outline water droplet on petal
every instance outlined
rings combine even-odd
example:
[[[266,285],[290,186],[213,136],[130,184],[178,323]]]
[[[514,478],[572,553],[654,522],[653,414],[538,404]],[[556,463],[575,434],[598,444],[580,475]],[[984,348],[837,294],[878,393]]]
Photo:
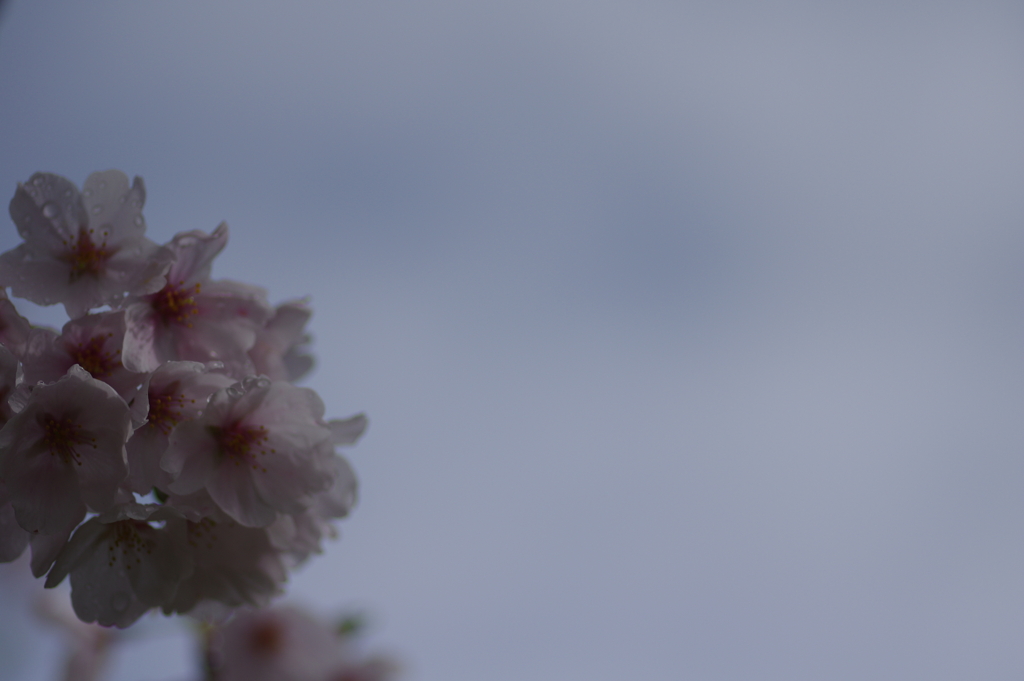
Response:
[[[33,179],[33,184],[37,186],[41,186],[46,183],[45,182],[45,177],[41,176],[38,176]]]
[[[96,204],[98,205],[94,205],[91,209],[91,212],[95,215],[97,215],[102,212],[103,208],[102,205]]]
[[[114,594],[111,599],[111,606],[116,613],[123,613],[128,608],[130,601],[129,595],[125,592],[119,591]]]
[[[250,376],[243,379],[242,384],[245,391],[248,391],[265,388],[270,385],[271,382],[266,377],[260,376]]]
[[[53,202],[46,202],[42,207],[42,211],[44,216],[51,220],[55,218],[60,214],[60,210],[57,204]]]

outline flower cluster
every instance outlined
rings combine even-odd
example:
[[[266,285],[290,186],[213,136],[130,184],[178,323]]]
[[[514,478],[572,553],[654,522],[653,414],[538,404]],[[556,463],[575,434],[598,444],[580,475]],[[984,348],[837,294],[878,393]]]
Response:
[[[272,608],[242,611],[223,628],[208,630],[206,657],[211,673],[207,676],[223,681],[389,681],[395,678],[399,670],[396,661],[386,656],[367,656],[359,654],[354,639],[359,629],[357,620],[347,620],[337,627],[330,626],[296,606],[277,606]]]
[[[237,282],[211,279],[211,263],[228,241],[225,223],[211,233],[183,232],[161,247],[146,238],[142,209],[146,193],[140,177],[131,182],[119,170],[91,174],[81,191],[60,175],[37,173],[17,189],[9,211],[24,242],[0,257],[0,562],[12,561],[30,547],[32,572],[50,588],[70,576],[73,610],[82,621],[124,628],[154,607],[169,613],[215,613],[242,606],[262,606],[279,591],[289,568],[320,549],[321,538],[334,535],[330,520],[345,516],[355,501],[354,473],[335,448],[356,442],[367,425],[364,416],[325,421],[322,400],[311,390],[293,385],[312,365],[305,328],[311,312],[302,301],[271,307],[262,288]],[[3,292],[9,287],[12,294],[42,305],[62,304],[70,319],[60,331],[29,325]]]

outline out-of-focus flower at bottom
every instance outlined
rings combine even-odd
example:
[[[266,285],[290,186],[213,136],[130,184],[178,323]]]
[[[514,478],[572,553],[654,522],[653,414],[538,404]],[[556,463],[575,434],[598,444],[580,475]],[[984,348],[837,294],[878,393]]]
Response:
[[[271,608],[240,612],[214,636],[210,637],[211,649],[207,657],[211,664],[211,677],[221,681],[390,681],[397,678],[398,666],[391,658],[380,656],[361,656],[355,649],[352,629],[332,627],[295,606],[280,606]]]
[[[102,678],[101,673],[105,668],[110,649],[121,635],[117,630],[107,628],[94,624],[87,624],[78,619],[65,595],[47,591],[39,594],[34,604],[36,613],[42,621],[60,628],[64,634],[67,642],[66,653],[62,681],[98,681]]]

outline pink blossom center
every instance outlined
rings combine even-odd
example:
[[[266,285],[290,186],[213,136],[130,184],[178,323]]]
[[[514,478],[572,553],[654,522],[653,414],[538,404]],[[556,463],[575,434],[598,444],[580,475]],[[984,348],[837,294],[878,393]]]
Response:
[[[74,282],[86,275],[97,276],[102,272],[108,259],[113,255],[113,251],[108,250],[105,239],[107,233],[103,232],[104,240],[98,247],[94,242],[91,236],[94,230],[81,226],[77,239],[72,245],[67,239],[63,243],[70,248],[62,259],[70,265],[70,281]]]
[[[230,426],[220,429],[214,429],[214,434],[222,454],[239,465],[249,463],[254,470],[260,468],[257,462],[257,454],[266,454],[267,450],[262,446],[268,439],[267,429],[262,426],[253,427],[237,422]]]
[[[149,407],[148,424],[167,434],[179,423],[183,420],[181,411],[185,403],[185,398],[183,394],[176,392],[178,386],[177,382],[169,387],[167,391],[161,394],[150,393],[149,398],[150,402]]]
[[[109,375],[122,364],[119,358],[120,350],[113,352],[106,352],[103,347],[106,341],[113,334],[109,334],[105,336],[95,337],[76,347],[69,349],[72,359],[95,378],[100,379]]]
[[[254,654],[262,657],[276,655],[284,645],[284,636],[280,626],[273,622],[265,621],[254,624],[249,633],[249,647]]]
[[[135,520],[126,520],[115,523],[113,540],[108,544],[108,565],[113,567],[118,557],[118,550],[127,570],[132,569],[132,555],[136,565],[141,563],[141,553],[152,554],[155,543],[152,539],[143,535],[143,533],[148,534],[152,529],[148,523]]]
[[[198,283],[190,287],[184,287],[184,281],[180,281],[177,286],[169,283],[152,297],[151,302],[153,309],[161,320],[166,324],[174,323],[181,324],[191,327],[190,317],[198,314],[198,306],[195,300],[194,296],[200,293],[202,284]]]
[[[60,457],[62,461],[69,463],[73,462],[78,465],[82,465],[80,454],[75,450],[78,445],[88,444],[95,448],[95,438],[89,438],[83,432],[81,427],[69,418],[57,418],[48,414],[41,417],[41,423],[43,430],[42,444],[52,455]]]
[[[187,521],[186,525],[187,529],[187,543],[194,548],[198,548],[202,544],[209,550],[213,549],[216,538],[215,533],[217,523],[210,518],[204,517],[197,522]]]

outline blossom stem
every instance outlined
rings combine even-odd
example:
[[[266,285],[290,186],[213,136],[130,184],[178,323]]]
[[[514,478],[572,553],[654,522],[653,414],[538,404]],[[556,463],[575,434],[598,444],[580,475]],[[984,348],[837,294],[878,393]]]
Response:
[[[202,658],[203,676],[204,681],[219,681],[221,664],[218,641],[220,634],[218,627],[213,624],[202,623],[201,629],[203,660]]]

